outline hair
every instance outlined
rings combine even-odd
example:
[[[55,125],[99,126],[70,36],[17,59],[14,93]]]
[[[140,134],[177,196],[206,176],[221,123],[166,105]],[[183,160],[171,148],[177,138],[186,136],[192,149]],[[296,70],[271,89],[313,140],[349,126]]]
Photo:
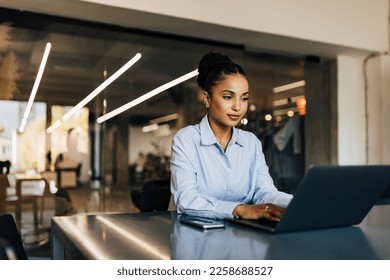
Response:
[[[215,85],[220,81],[225,79],[227,75],[239,74],[245,77],[247,76],[241,66],[232,61],[228,56],[219,53],[209,52],[203,56],[199,63],[198,69],[199,73],[197,78],[197,82],[200,88],[207,92],[207,93],[211,94],[211,88]]]

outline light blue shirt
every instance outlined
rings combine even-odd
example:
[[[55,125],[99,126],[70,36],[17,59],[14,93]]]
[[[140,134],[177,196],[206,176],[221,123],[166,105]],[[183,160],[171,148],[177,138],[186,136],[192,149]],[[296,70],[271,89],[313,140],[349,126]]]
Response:
[[[173,140],[171,163],[171,190],[178,213],[185,213],[189,215],[217,218],[233,218],[232,213],[237,204],[253,204],[270,203],[286,207],[292,199],[292,195],[278,191],[275,186],[268,170],[260,141],[253,133],[234,128],[231,139],[225,153],[216,139],[210,127],[207,116],[205,116],[199,124],[185,127],[177,132]]]

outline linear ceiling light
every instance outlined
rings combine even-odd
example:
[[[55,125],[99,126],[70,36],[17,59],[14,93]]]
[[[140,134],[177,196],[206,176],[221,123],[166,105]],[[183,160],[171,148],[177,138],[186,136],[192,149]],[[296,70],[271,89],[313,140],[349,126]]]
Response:
[[[47,129],[46,132],[49,134],[53,132],[55,128],[57,128],[59,125],[67,120],[74,114],[86,105],[95,97],[114,81],[125,72],[132,66],[141,58],[141,55],[142,54],[138,53],[111,76],[106,80],[87,96],[70,110],[61,117],[60,122],[61,123],[57,123],[58,121]]]
[[[276,107],[286,105],[291,103],[295,103],[297,101],[301,99],[305,99],[305,95],[301,95],[297,96],[286,98],[281,99],[273,101],[273,106]]]
[[[171,114],[156,118],[149,121],[150,124],[157,124],[165,122],[169,122],[169,121],[178,119],[179,118],[179,114],[178,113],[174,113],[172,114]]]
[[[60,121],[62,120],[57,120],[56,122],[49,127],[48,127],[46,131],[48,133],[46,134],[51,134],[54,130],[60,126],[62,122]]]
[[[150,132],[156,130],[160,127],[159,126],[157,123],[153,123],[155,124],[152,124],[142,127],[141,131],[145,133]]]
[[[168,89],[189,79],[198,75],[198,71],[197,69],[192,71],[161,86],[137,98],[118,108],[98,118],[96,122],[101,123],[137,105],[164,91]]]
[[[41,62],[35,81],[28,101],[24,115],[19,128],[19,132],[22,133],[24,132],[25,126],[33,104],[36,95],[41,79],[42,78],[45,67],[51,48],[51,44],[49,41],[46,45],[44,53]]]
[[[305,81],[303,80],[296,82],[280,86],[273,88],[272,91],[273,93],[277,93],[289,90],[296,88],[301,87],[305,85]]]

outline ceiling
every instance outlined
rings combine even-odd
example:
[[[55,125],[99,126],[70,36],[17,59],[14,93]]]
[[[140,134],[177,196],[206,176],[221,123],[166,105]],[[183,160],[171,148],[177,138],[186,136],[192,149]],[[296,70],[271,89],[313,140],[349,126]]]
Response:
[[[14,53],[20,66],[20,77],[17,81],[17,90],[11,99],[25,101],[29,98],[44,50],[46,42],[51,42],[52,47],[44,74],[35,100],[45,102],[49,105],[59,105],[74,106],[104,81],[104,70],[110,76],[138,52],[142,54],[142,59],[120,77],[87,106],[98,116],[102,113],[102,100],[106,96],[108,112],[173,79],[196,69],[198,61],[203,54],[211,50],[221,52],[230,56],[237,62],[243,66],[249,77],[251,96],[250,102],[259,110],[270,109],[275,98],[271,88],[304,79],[304,63],[301,56],[288,56],[257,51],[250,51],[241,45],[234,45],[222,42],[158,33],[50,16],[46,16],[14,10],[0,9],[2,15],[0,23],[11,23],[10,43],[8,48],[0,52],[3,56],[10,52]],[[203,115],[202,104],[196,97],[198,89],[194,78],[128,110],[125,114],[132,122],[140,124],[153,118],[177,112],[187,100],[199,115]],[[304,94],[303,88],[291,91],[292,95]]]

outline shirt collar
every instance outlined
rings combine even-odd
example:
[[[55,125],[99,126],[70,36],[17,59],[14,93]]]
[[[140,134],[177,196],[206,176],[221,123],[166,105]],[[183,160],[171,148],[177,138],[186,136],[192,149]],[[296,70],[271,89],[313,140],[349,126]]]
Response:
[[[204,116],[200,123],[201,144],[204,145],[211,145],[219,143],[216,139],[214,134],[211,129],[208,119],[208,115],[207,115],[205,116]],[[232,138],[229,145],[234,143],[243,146],[243,141],[241,141],[240,132],[240,130],[234,127],[232,133]]]

